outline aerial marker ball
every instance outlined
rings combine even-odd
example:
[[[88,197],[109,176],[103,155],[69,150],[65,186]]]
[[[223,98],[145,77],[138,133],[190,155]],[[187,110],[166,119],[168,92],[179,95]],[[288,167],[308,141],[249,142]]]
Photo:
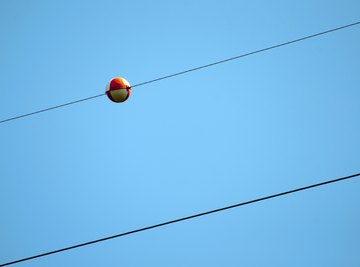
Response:
[[[131,90],[131,87],[129,83],[126,79],[118,77],[112,79],[106,87],[106,93],[109,99],[113,101],[118,103],[126,101],[129,98]]]

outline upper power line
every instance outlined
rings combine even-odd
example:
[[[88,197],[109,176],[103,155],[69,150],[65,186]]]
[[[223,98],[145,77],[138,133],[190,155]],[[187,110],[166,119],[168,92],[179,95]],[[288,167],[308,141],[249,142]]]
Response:
[[[171,224],[177,223],[183,221],[188,220],[207,215],[242,206],[278,197],[313,188],[353,178],[360,176],[360,172],[352,175],[339,178],[299,188],[275,194],[244,202],[239,203],[232,205],[208,211],[169,221],[165,222],[126,232],[114,235],[83,243],[55,250],[40,254],[17,260],[1,264],[0,263],[0,267],[6,266],[26,261],[29,261],[38,258],[48,256],[52,254],[58,253],[101,242],[120,237],[133,234],[144,231],[165,226]]]
[[[345,25],[335,28],[321,32],[296,39],[275,45],[257,50],[236,56],[211,63],[197,67],[175,73],[161,77],[151,80],[139,83],[132,86],[132,88],[141,86],[177,76],[196,71],[202,69],[221,64],[238,59],[277,48],[295,43],[330,33],[358,25],[360,21]],[[34,115],[40,113],[63,107],[93,99],[105,95],[105,93],[69,102],[55,106],[36,111],[16,116],[1,120],[0,124],[14,120]]]

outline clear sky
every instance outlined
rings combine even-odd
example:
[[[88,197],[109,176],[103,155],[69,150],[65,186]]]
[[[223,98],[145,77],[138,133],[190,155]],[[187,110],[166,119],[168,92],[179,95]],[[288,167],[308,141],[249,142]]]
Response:
[[[360,172],[360,74],[360,25],[324,36],[184,75],[135,88],[128,102],[116,104],[104,97],[6,123],[0,124],[0,263],[6,262],[224,206],[355,173]],[[142,1],[93,1],[1,0],[0,5],[0,120],[102,93],[111,77],[121,76],[134,84],[330,29],[360,20],[360,4],[359,0],[317,1],[230,1],[226,0]],[[22,263],[16,266],[157,266],[339,266],[360,267],[360,179],[354,179],[169,226]]]

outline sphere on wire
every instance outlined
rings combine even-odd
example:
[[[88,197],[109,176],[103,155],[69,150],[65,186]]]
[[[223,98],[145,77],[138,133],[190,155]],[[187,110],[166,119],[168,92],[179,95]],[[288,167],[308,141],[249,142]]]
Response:
[[[116,77],[116,78],[111,79],[107,86],[106,87],[106,94],[108,98],[114,102],[119,103],[126,101],[129,97],[131,92],[131,87],[129,83],[126,79],[120,77]]]

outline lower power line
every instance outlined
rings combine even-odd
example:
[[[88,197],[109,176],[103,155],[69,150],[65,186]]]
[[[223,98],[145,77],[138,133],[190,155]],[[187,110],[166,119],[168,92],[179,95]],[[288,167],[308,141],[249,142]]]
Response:
[[[360,176],[360,173],[355,174],[315,184],[299,188],[283,192],[248,201],[224,207],[185,217],[173,220],[142,228],[118,234],[87,242],[55,250],[40,254],[17,260],[5,263],[0,265],[0,267],[14,264],[26,261],[29,261],[38,258],[48,256],[52,254],[58,253],[101,242],[120,237],[133,234],[144,231],[176,223],[183,221],[188,220],[207,215],[242,206],[274,198],[313,188],[353,178]]]

